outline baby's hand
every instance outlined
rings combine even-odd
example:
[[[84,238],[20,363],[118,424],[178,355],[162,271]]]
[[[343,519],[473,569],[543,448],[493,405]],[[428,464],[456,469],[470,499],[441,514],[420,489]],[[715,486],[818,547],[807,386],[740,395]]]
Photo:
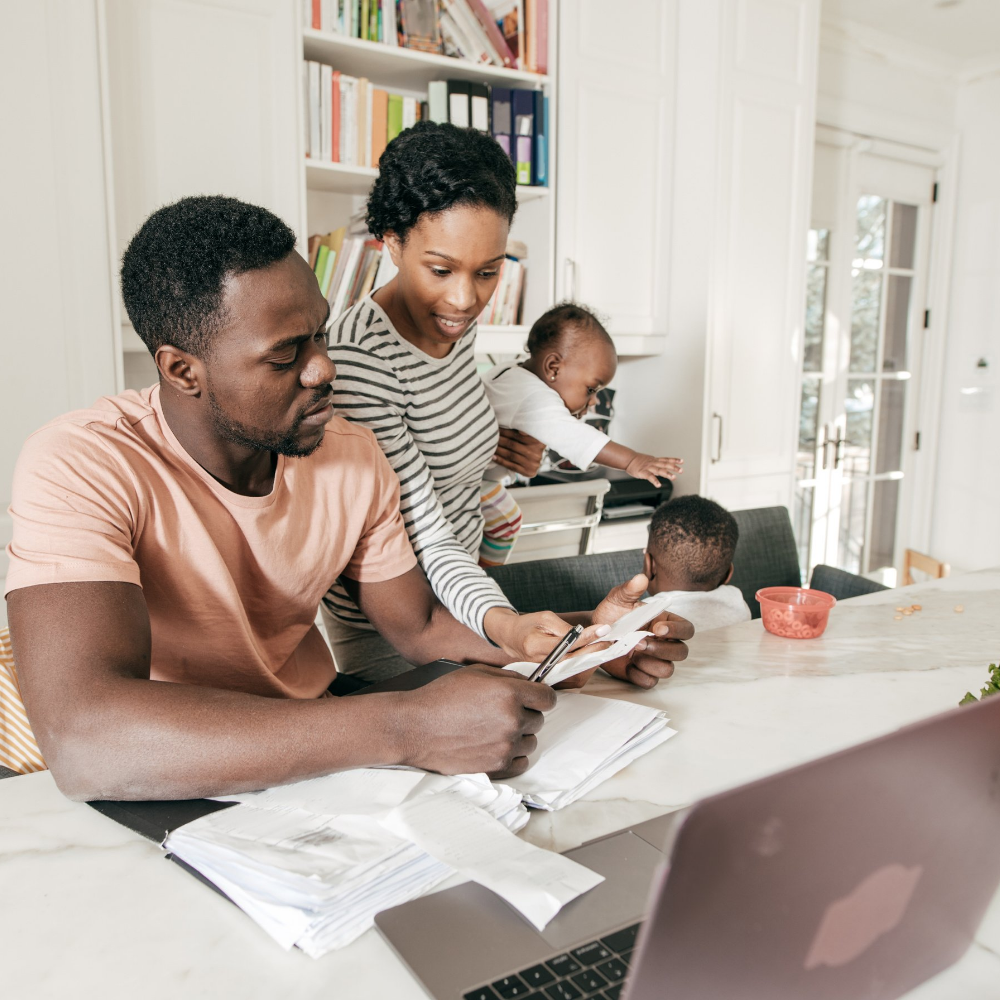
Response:
[[[628,464],[625,471],[635,478],[644,478],[658,488],[661,484],[659,477],[674,480],[678,474],[683,473],[683,458],[656,457],[644,454],[637,454]]]

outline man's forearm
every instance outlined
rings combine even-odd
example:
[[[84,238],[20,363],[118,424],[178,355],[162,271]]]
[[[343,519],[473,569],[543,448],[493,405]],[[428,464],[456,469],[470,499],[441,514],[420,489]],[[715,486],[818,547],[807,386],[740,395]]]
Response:
[[[246,791],[325,774],[336,768],[401,763],[405,744],[405,693],[372,694],[359,697],[285,700],[189,685],[121,678],[96,691],[86,704],[78,704],[58,736],[39,740],[60,790],[73,799],[181,799]]]

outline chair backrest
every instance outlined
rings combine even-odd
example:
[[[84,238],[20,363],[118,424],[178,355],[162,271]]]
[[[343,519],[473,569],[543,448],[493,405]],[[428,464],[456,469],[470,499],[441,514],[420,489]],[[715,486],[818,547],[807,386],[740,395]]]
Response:
[[[926,574],[933,579],[940,579],[948,576],[950,572],[949,564],[938,560],[912,549],[905,549],[902,576],[902,585],[906,586],[911,585],[915,582],[911,571],[915,569]]]
[[[515,608],[522,613],[550,610],[561,612],[591,610],[605,597],[609,589],[642,571],[643,549],[633,549],[613,552],[542,560],[487,568],[486,572],[497,582]]]
[[[843,600],[862,595],[890,589],[884,585],[849,572],[823,564],[819,564],[814,568],[810,584],[810,588],[830,594],[839,600]]]
[[[541,486],[509,488],[508,492],[521,508],[522,521],[516,542],[508,559],[508,564],[585,554],[591,552],[594,531],[600,519],[605,495],[611,486],[606,479],[593,479]]]
[[[734,557],[734,573],[730,583],[739,588],[755,619],[760,617],[760,607],[754,595],[760,588],[774,586],[801,586],[801,576],[795,540],[787,507],[771,507],[732,511],[739,529],[739,538]]]
[[[589,610],[596,606],[611,587],[630,578],[642,570],[642,548],[622,551],[545,560],[487,568],[487,573],[494,578],[517,610],[526,613],[542,610],[565,611]],[[731,583],[740,589],[755,618],[760,616],[759,606],[754,596],[757,590],[766,586],[800,586],[801,580],[797,552],[787,509],[782,506],[732,512],[739,528],[740,535],[734,559],[735,570]]]

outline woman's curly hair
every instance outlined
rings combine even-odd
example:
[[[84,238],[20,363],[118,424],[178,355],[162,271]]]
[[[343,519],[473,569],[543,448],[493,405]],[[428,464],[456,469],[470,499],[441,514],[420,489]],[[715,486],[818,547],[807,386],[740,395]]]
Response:
[[[368,199],[366,221],[370,232],[379,240],[390,230],[403,240],[422,214],[440,212],[459,204],[491,208],[510,223],[516,211],[516,173],[510,158],[492,137],[475,129],[422,120],[401,133],[388,144],[379,161],[379,173]]]

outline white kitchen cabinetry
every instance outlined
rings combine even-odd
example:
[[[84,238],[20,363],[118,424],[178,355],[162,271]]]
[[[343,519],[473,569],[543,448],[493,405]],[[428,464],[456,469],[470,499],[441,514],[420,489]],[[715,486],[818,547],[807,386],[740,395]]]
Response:
[[[715,216],[713,278],[708,314],[707,387],[704,440],[709,461],[703,465],[705,492],[732,506],[791,505],[805,293],[805,242],[809,224],[819,19],[817,0],[741,0],[724,4],[722,26],[723,49],[720,102],[719,185]]]
[[[560,95],[558,121],[561,154],[557,171],[557,296],[582,301],[602,315],[612,335],[628,337],[630,354],[658,354],[666,334],[668,285],[664,280],[669,252],[670,185],[676,66],[676,6],[675,0],[636,0],[612,6],[602,0],[582,0],[562,5],[559,50]]]

